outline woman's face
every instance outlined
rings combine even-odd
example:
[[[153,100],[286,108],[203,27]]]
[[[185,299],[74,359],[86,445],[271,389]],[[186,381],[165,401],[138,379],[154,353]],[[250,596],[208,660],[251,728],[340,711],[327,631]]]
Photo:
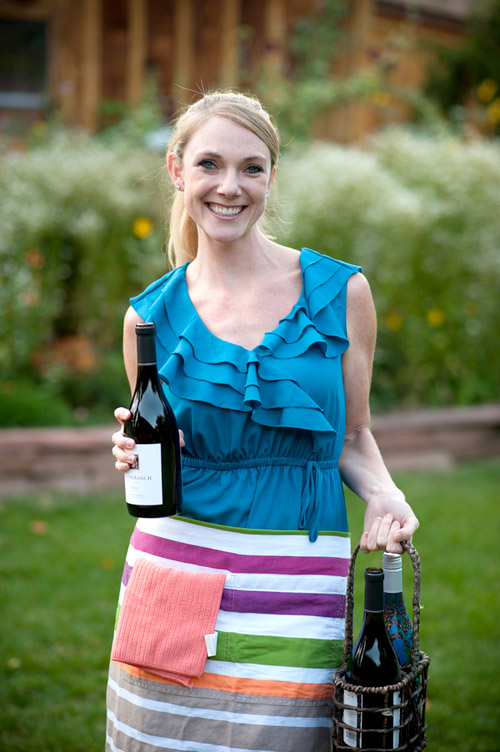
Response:
[[[180,183],[184,191],[184,200],[187,211],[197,224],[199,233],[214,241],[225,243],[235,242],[246,236],[256,228],[256,223],[264,211],[267,196],[274,176],[269,149],[261,139],[249,130],[225,117],[213,116],[194,133],[185,149],[182,165],[177,164],[174,156],[170,157],[169,170],[174,183]]]

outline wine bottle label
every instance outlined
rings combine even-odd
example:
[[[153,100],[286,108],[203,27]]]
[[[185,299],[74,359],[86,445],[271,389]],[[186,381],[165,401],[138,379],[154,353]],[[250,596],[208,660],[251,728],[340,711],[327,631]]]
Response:
[[[397,707],[394,707],[393,712],[393,749],[397,749],[400,745],[400,731],[399,727],[401,722],[401,709]],[[401,696],[400,692],[393,692],[393,705],[395,706],[401,704]]]
[[[354,710],[344,709],[343,714],[343,723],[353,728],[344,728],[343,733],[345,746],[358,747],[358,741],[359,733],[353,729],[359,729],[360,723],[360,714]],[[354,708],[358,708],[358,694],[344,690],[344,705],[348,705]]]
[[[367,714],[360,713],[346,708],[343,712],[343,723],[352,728],[344,728],[343,733],[345,746],[360,748],[363,746],[363,734],[361,731],[362,723],[361,718],[370,718]],[[398,707],[392,707],[381,714],[393,720],[389,724],[389,730],[392,726],[392,740],[390,737],[390,730],[380,734],[380,746],[382,746],[382,739],[387,738],[384,749],[398,749],[400,745],[400,737],[401,709]],[[363,708],[363,695],[358,695],[355,693],[344,690],[344,705],[352,706],[354,708]],[[401,703],[400,691],[392,693],[392,705],[397,706]],[[368,727],[377,725],[370,719]]]
[[[134,451],[138,458],[138,467],[129,469],[125,474],[125,494],[127,504],[139,506],[161,506],[163,502],[161,454],[161,444],[136,444]]]

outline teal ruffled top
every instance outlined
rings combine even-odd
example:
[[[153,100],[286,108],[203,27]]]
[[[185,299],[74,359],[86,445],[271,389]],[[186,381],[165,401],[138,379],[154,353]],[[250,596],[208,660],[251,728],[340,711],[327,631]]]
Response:
[[[252,351],[219,338],[206,327],[192,304],[186,285],[186,264],[171,271],[130,301],[142,319],[156,323],[159,374],[187,444],[183,450],[183,516],[229,526],[279,530],[307,530],[313,542],[320,530],[347,531],[347,516],[338,465],[345,435],[345,404],[340,357],[349,345],[346,333],[346,290],[349,277],[361,269],[305,248],[301,250],[302,293],[290,312]]]

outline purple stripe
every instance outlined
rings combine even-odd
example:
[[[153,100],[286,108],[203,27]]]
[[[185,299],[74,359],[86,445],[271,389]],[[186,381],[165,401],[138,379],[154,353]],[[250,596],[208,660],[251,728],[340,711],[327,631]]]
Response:
[[[131,541],[132,546],[137,550],[160,557],[236,573],[253,573],[299,575],[309,575],[347,576],[349,563],[348,558],[321,557],[244,555],[183,543],[144,533],[136,528],[133,533]]]
[[[335,618],[345,618],[345,596],[337,594],[298,593],[259,591],[244,591],[224,588],[221,605],[221,610],[231,612],[294,615],[308,615]]]
[[[124,568],[122,576],[122,584],[126,586],[128,583],[133,567],[126,562],[125,563]]]

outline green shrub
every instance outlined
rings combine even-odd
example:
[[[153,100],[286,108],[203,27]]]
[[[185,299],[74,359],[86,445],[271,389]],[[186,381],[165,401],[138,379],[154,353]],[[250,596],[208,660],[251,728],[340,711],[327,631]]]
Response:
[[[15,380],[0,383],[0,427],[5,428],[38,427],[50,425],[58,425],[62,426],[71,425],[75,422],[74,416],[68,404],[56,394],[51,385],[47,384],[40,384],[35,389],[32,380]]]
[[[280,169],[280,213],[285,220],[274,228],[279,240],[295,247],[306,246],[362,266],[370,282],[377,308],[379,331],[374,374],[373,407],[464,404],[498,399],[498,373],[500,369],[500,351],[496,334],[500,313],[500,147],[497,142],[475,141],[469,143],[451,136],[433,138],[402,130],[391,130],[372,139],[364,148],[347,148],[318,142],[284,155]]]
[[[4,156],[1,173],[0,236],[0,364],[9,370],[29,366],[32,353],[62,335],[83,335],[103,344],[115,341],[128,295],[165,268],[161,251],[164,241],[164,228],[159,187],[160,158],[144,149],[121,145],[105,146],[96,138],[63,134],[48,144],[22,154]]]
[[[0,372],[6,381],[30,380],[34,387],[45,384],[66,403],[70,411],[83,405],[91,407],[95,398],[110,398],[110,388],[96,395],[96,390],[109,380],[109,374],[99,372],[107,362],[102,353],[120,354],[122,322],[128,298],[166,270],[166,260],[162,250],[165,244],[164,188],[161,156],[133,143],[130,139],[109,138],[107,143],[97,137],[60,131],[43,143],[23,153],[8,152],[1,157],[0,184],[0,227]],[[10,420],[2,410],[0,426]],[[58,422],[58,412],[54,410],[53,421]]]

